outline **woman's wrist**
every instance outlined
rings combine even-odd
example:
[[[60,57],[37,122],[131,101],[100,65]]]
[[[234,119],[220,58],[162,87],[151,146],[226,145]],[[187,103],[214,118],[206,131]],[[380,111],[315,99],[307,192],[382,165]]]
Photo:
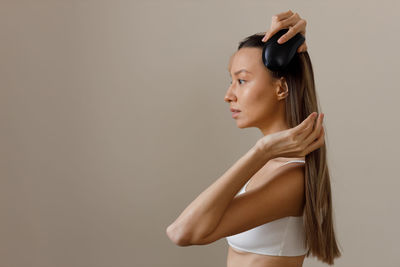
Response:
[[[269,148],[268,144],[266,144],[265,139],[260,139],[254,146],[253,148],[254,152],[255,153],[260,157],[262,158],[267,162],[274,157],[271,152]]]

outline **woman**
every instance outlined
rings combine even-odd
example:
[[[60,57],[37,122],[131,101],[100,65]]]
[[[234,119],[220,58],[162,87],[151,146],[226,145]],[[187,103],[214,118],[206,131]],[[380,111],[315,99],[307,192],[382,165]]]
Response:
[[[313,255],[323,262],[333,265],[334,258],[341,256],[336,242],[333,225],[330,179],[326,158],[326,148],[324,139],[323,114],[319,114],[312,67],[305,42],[299,48],[285,71],[272,71],[265,67],[262,60],[263,43],[280,30],[289,28],[288,32],[280,38],[277,43],[283,43],[299,32],[304,36],[306,23],[299,15],[289,10],[273,17],[270,30],[264,34],[257,34],[250,36],[240,43],[238,49],[230,59],[228,70],[234,79],[226,92],[225,101],[229,103],[234,118],[239,128],[258,127],[264,136],[243,156],[216,181],[198,196],[166,230],[168,237],[178,246],[205,245],[226,237],[228,245],[227,267],[261,267],[302,266],[305,256]]]

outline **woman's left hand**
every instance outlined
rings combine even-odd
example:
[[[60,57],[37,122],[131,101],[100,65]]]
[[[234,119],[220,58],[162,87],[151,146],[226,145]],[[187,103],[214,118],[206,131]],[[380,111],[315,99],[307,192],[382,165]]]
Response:
[[[270,30],[266,32],[264,37],[261,41],[265,42],[272,36],[280,30],[283,29],[289,29],[288,32],[283,35],[279,38],[278,43],[281,44],[285,42],[294,36],[298,33],[301,33],[305,38],[307,22],[298,15],[298,13],[294,13],[290,10],[273,16],[272,18]],[[307,51],[306,40],[298,47],[297,52],[303,52]]]
[[[324,114],[321,112],[316,120],[316,112],[315,111],[298,125],[292,128],[267,135],[258,140],[256,146],[263,151],[268,154],[269,158],[284,157],[303,157],[316,149],[320,148],[325,143],[324,138],[324,130],[322,124]]]

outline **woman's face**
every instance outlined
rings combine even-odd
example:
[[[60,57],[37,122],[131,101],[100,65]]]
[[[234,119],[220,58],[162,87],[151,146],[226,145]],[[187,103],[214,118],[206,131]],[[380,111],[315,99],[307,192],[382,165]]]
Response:
[[[282,83],[280,79],[273,79],[263,63],[261,58],[262,52],[261,48],[245,47],[235,52],[232,56],[229,63],[228,70],[231,76],[232,81],[223,100],[229,103],[231,108],[241,110],[235,118],[239,128],[254,127],[259,127],[264,133],[272,131],[271,127],[276,128],[282,128],[282,121],[284,121],[284,112],[285,106],[284,99],[287,95],[287,90],[286,83]]]

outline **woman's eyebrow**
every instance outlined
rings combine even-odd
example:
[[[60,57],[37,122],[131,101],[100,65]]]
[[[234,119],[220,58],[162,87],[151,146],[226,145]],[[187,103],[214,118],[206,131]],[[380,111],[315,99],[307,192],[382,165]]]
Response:
[[[237,75],[242,72],[252,73],[250,72],[245,69],[242,69],[237,71],[233,74],[236,75]],[[228,69],[229,75],[230,73]]]

